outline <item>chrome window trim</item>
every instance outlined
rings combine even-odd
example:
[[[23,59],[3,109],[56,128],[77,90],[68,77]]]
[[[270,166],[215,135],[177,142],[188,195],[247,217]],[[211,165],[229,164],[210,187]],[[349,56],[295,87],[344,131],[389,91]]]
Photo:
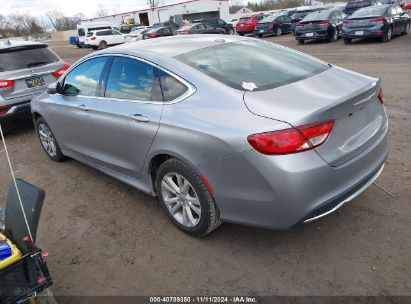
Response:
[[[175,99],[170,101],[149,101],[129,99],[113,98],[98,96],[76,95],[74,96],[78,97],[84,97],[91,98],[102,99],[110,101],[122,101],[135,103],[154,104],[174,104],[179,102],[193,95],[197,91],[196,87],[189,82],[184,79],[173,72],[157,64],[145,59],[138,56],[116,53],[105,53],[85,58],[72,66],[57,82],[64,81],[66,76],[74,69],[81,64],[89,60],[100,57],[124,57],[132,59],[141,61],[149,65],[159,69],[170,75],[182,83],[187,87],[187,91]],[[59,94],[65,96],[67,95]]]

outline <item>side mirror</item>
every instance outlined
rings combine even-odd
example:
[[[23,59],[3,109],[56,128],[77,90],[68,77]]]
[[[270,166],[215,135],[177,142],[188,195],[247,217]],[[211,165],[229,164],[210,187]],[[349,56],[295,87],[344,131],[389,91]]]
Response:
[[[61,84],[58,82],[57,82],[50,84],[47,88],[47,93],[51,94],[52,96],[52,94],[61,93]]]

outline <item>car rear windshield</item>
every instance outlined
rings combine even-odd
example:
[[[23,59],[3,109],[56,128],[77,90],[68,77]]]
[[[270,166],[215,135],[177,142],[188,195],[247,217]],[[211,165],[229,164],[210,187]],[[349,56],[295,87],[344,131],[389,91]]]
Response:
[[[311,13],[309,13],[303,20],[303,21],[307,21],[324,20],[329,19],[331,12],[329,11],[316,11]]]
[[[279,15],[271,15],[269,16],[268,16],[261,20],[260,23],[271,22],[275,20],[275,19],[279,17]]]
[[[233,88],[241,90],[253,88],[256,91],[260,91],[274,88],[303,79],[322,72],[329,69],[329,65],[325,63],[303,54],[284,47],[275,45],[271,43],[259,41],[239,41],[241,42],[225,43],[212,47],[205,48],[180,55],[175,58],[205,74]]]
[[[300,18],[305,16],[311,12],[313,11],[303,11],[301,12],[295,12],[293,15],[294,18]]]
[[[387,8],[386,6],[371,6],[371,7],[358,10],[353,13],[348,19],[359,18],[371,17],[380,16],[384,14]]]
[[[9,71],[34,67],[49,64],[60,60],[47,48],[47,45],[36,45],[34,46],[22,46],[3,49],[0,49],[0,72]]]
[[[247,22],[251,21],[251,17],[246,17],[245,18],[241,18],[240,17],[239,22]]]

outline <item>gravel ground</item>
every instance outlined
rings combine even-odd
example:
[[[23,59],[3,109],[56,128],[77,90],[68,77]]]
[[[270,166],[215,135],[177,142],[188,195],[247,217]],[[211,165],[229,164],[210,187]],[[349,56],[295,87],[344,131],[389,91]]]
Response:
[[[411,295],[411,227],[410,223],[411,213],[410,135],[411,55],[411,35],[394,38],[389,44],[366,40],[345,46],[341,40],[335,43],[310,43],[299,46],[291,35],[265,38],[316,56],[333,64],[367,74],[381,77],[385,93],[385,103],[390,120],[391,151],[384,170],[377,183],[397,197],[392,198],[374,185],[338,212],[312,224],[288,231],[272,231],[225,224],[206,238],[196,239],[183,234],[172,225],[155,199],[73,160],[60,163],[50,162],[42,150],[29,120],[18,120],[7,140],[17,176],[46,189],[46,198],[38,233],[38,244],[50,253],[48,264],[55,282],[54,295],[294,295]],[[63,42],[49,44],[61,57],[71,63],[91,51],[70,46]],[[10,179],[4,153],[0,153],[0,206],[4,206]]]

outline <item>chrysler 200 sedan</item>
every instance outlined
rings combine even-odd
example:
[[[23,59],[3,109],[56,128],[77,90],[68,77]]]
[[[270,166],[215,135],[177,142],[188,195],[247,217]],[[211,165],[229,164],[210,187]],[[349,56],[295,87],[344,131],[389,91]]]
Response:
[[[218,35],[191,35],[141,41],[96,52],[78,61],[43,95],[32,102],[32,111],[40,142],[48,156],[56,162],[70,157],[89,165],[151,195],[156,195],[172,222],[184,232],[197,236],[208,234],[223,221],[276,229],[285,229],[321,218],[339,208],[365,190],[381,172],[388,153],[388,123],[379,79],[351,72],[282,46],[250,38]]]

